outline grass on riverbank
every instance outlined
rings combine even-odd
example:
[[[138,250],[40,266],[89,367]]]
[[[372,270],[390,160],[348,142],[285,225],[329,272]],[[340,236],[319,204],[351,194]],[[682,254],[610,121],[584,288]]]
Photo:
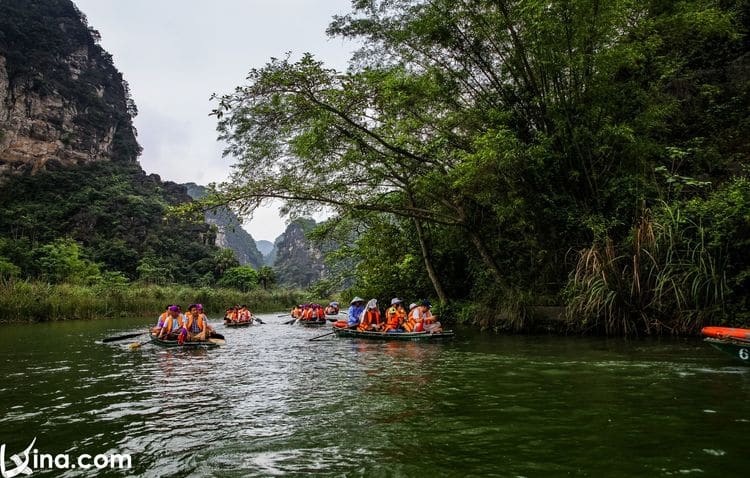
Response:
[[[0,322],[44,321],[51,320],[112,318],[131,315],[140,317],[159,314],[167,304],[178,303],[184,308],[191,303],[201,303],[210,315],[222,314],[227,306],[234,304],[245,304],[254,312],[268,312],[290,309],[294,304],[302,301],[303,295],[301,291],[278,289],[269,291],[256,290],[245,293],[233,289],[219,288],[197,288],[181,285],[161,286],[135,283],[123,285],[105,285],[89,286],[66,284],[51,284],[21,280],[9,281],[0,281]]]

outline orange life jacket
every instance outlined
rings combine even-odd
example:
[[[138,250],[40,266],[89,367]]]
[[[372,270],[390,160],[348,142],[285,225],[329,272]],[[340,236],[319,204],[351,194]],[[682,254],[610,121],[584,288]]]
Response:
[[[166,311],[160,315],[157,323],[157,327],[163,327],[167,316],[168,316],[168,311]]]
[[[402,322],[405,317],[405,314],[403,310],[398,308],[395,306],[391,306],[386,312],[386,324],[385,331],[398,329]]]
[[[187,319],[186,328],[192,333],[199,333],[203,331],[207,325],[206,318],[204,314],[197,314],[197,317],[195,317],[191,314],[187,314]]]
[[[381,326],[381,315],[379,309],[369,309],[365,311],[361,324],[360,324],[357,330],[366,330],[370,328],[370,326],[374,325]]]

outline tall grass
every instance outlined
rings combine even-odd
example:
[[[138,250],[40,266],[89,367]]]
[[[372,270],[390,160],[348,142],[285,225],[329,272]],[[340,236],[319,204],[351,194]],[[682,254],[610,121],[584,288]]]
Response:
[[[180,304],[184,308],[191,303],[202,303],[209,314],[221,314],[228,305],[245,304],[254,312],[267,312],[285,310],[302,301],[302,292],[282,289],[269,291],[256,290],[245,293],[233,289],[217,288],[195,288],[178,285],[165,286],[138,284],[88,286],[65,284],[52,284],[22,280],[0,280],[0,321],[37,321],[75,319],[93,319],[130,316],[146,316],[161,313],[167,304]]]
[[[704,226],[683,217],[679,209],[663,204],[658,219],[654,219],[648,211],[632,231],[628,240],[618,247],[610,239],[580,251],[577,266],[568,285],[568,319],[571,326],[578,330],[595,330],[610,334],[665,333],[682,334],[693,333],[700,329],[708,317],[722,313],[727,284],[723,271],[725,266],[720,251],[708,246]]]

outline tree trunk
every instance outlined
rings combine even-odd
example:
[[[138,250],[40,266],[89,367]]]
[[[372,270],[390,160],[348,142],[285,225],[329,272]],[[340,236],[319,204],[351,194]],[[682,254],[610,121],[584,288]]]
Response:
[[[431,281],[440,302],[442,304],[447,303],[447,297],[437,274],[433,266],[421,223],[419,219],[415,218],[413,220],[416,230],[418,239],[428,275]]]
[[[471,241],[474,245],[479,253],[483,261],[493,276],[496,280],[498,284],[503,285],[504,283],[503,277],[494,259],[484,244],[484,242],[478,234],[469,228],[467,228],[467,232]]]

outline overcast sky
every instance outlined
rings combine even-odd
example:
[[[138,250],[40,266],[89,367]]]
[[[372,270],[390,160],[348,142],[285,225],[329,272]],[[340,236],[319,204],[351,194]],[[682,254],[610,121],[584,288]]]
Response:
[[[226,180],[233,159],[222,157],[222,147],[216,140],[216,118],[207,116],[214,105],[209,99],[212,93],[229,93],[242,83],[251,68],[263,66],[271,57],[281,57],[290,50],[294,59],[309,51],[329,66],[344,70],[352,49],[352,43],[327,38],[325,30],[334,14],[343,14],[349,11],[351,0],[73,0],[88,19],[89,25],[101,32],[101,46],[113,55],[115,65],[128,83],[139,111],[135,121],[139,142],[144,150],[140,160],[142,167],[149,173],[156,173],[166,180],[204,184]],[[286,227],[274,207],[256,212],[253,220],[243,226],[257,239],[274,240]]]

